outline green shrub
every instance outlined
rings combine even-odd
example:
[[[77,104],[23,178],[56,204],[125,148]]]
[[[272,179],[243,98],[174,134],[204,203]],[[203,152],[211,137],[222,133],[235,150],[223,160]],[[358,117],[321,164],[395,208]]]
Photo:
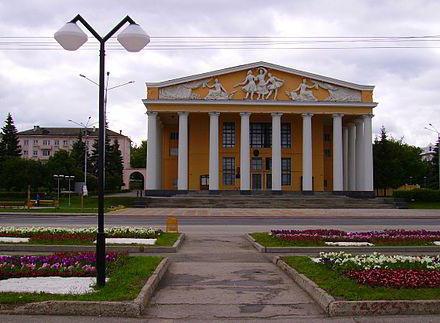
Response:
[[[440,191],[438,190],[426,189],[415,189],[411,190],[397,190],[393,192],[393,197],[396,198],[400,198],[404,199],[409,202],[440,202]]]
[[[27,192],[15,192],[3,191],[1,192],[0,193],[0,200],[4,201],[11,200],[26,200],[27,198]]]

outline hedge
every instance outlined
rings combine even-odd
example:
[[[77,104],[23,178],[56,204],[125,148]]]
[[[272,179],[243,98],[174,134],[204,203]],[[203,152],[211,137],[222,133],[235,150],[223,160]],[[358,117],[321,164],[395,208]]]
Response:
[[[4,191],[0,192],[0,200],[4,200],[2,201],[9,200],[26,200],[27,198],[27,192],[13,192]]]
[[[395,190],[393,193],[393,197],[396,198],[402,198],[409,202],[440,202],[440,191],[438,190],[426,189],[414,189],[412,190]]]

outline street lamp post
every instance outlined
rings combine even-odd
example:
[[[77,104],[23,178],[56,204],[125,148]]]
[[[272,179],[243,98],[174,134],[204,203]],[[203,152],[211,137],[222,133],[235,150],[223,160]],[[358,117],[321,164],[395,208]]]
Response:
[[[88,147],[87,145],[88,141],[88,127],[92,125],[88,123],[91,121],[91,116],[89,116],[86,123],[81,122],[79,123],[70,119],[68,121],[75,124],[80,126],[83,128],[85,137],[84,142],[84,184],[82,188],[82,193],[87,192],[87,167]]]
[[[97,39],[100,45],[99,56],[99,123],[98,146],[98,226],[96,250],[97,286],[105,286],[105,245],[104,222],[104,179],[105,125],[104,89],[105,67],[105,43],[120,29],[129,22],[129,24],[117,37],[120,44],[129,52],[137,52],[143,49],[149,43],[150,39],[143,29],[135,23],[133,19],[127,16],[123,19],[109,32],[102,38],[81,15],[77,15],[74,19],[67,23],[58,31],[54,35],[55,40],[65,49],[70,51],[74,51],[78,49],[88,40],[88,36],[81,30],[77,24],[79,22]]]
[[[72,180],[76,177],[72,176],[65,176],[66,179],[68,179],[68,194],[69,198],[68,202],[69,208],[71,205],[71,184],[70,186],[71,180]]]
[[[60,197],[60,180],[64,178],[64,175],[53,175],[53,176],[57,181],[57,197],[59,203]]]
[[[424,128],[430,131],[435,132],[437,135],[437,145],[438,152],[437,150],[438,168],[438,188],[440,191],[440,133],[430,122],[429,125],[431,128],[426,127]]]

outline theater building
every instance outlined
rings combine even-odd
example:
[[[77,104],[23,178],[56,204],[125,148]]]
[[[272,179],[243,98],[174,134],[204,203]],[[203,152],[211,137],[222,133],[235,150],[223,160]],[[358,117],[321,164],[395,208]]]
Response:
[[[373,101],[373,86],[357,84],[265,62],[258,62],[161,82],[147,83],[147,98],[142,101],[147,109],[148,121],[147,176],[146,185],[147,194],[155,194],[207,190],[218,193],[222,191],[239,191],[243,193],[258,191],[314,193],[325,191],[369,196],[373,194],[372,120],[374,108],[378,104]]]

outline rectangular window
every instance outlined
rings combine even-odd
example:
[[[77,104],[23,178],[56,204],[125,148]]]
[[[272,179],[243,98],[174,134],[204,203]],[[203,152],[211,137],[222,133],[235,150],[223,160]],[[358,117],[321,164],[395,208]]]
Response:
[[[24,150],[23,153],[24,156],[28,156],[28,151],[26,150]]]
[[[169,155],[172,156],[178,156],[178,147],[170,147]]]
[[[223,157],[223,184],[226,185],[234,185],[235,183],[235,158],[233,157]]]
[[[281,184],[284,185],[291,185],[291,159],[289,158],[282,158],[281,161],[281,171],[282,169]]]
[[[271,147],[272,139],[272,124],[270,123],[250,123],[250,144],[252,148],[269,148]]]
[[[235,123],[233,122],[225,122],[223,123],[222,136],[222,144],[223,148],[231,148],[235,147]]]
[[[271,171],[272,169],[272,158],[266,158],[266,166],[265,166],[267,171]]]
[[[327,157],[331,157],[331,150],[329,149],[324,149],[324,156]]]
[[[178,140],[178,132],[171,132],[170,135],[170,140]]]
[[[54,142],[55,146],[59,146],[59,140],[54,140]]]
[[[27,139],[24,140],[24,144],[25,146],[29,145],[29,140]]]
[[[36,145],[38,144],[38,140],[33,140],[33,144]]]
[[[50,140],[43,140],[43,145],[50,145]]]
[[[281,147],[284,148],[291,148],[291,124],[289,123],[282,123],[281,126]]]
[[[68,140],[63,140],[63,144],[64,146],[68,146]]]
[[[326,133],[324,135],[324,141],[328,142],[332,139],[331,138],[330,134]]]
[[[38,151],[36,150],[33,151],[33,156],[36,156],[34,157],[38,156]]]
[[[46,157],[49,156],[50,156],[51,152],[50,150],[42,150],[42,155]]]
[[[258,171],[263,169],[263,162],[261,157],[252,157],[251,162],[251,170]]]

